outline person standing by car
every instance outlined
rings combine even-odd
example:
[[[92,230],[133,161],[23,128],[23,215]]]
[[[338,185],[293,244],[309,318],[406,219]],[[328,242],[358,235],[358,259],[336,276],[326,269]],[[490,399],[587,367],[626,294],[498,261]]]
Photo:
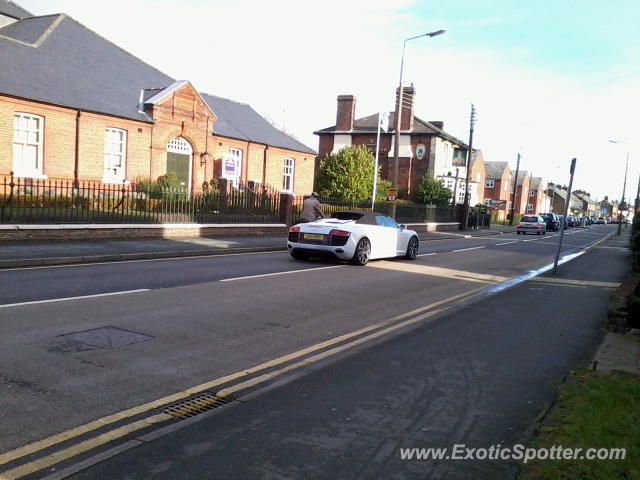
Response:
[[[311,196],[305,199],[303,203],[304,209],[303,207],[302,222],[313,222],[319,219],[324,218],[324,214],[320,207],[319,194],[315,192],[312,192]]]

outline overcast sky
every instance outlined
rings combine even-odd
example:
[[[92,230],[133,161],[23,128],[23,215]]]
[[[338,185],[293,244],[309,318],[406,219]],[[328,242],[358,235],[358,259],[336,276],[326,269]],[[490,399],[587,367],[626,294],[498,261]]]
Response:
[[[638,139],[640,108],[640,3],[635,0],[538,0],[534,2],[513,0],[325,0],[321,2],[300,0],[111,0],[107,2],[80,0],[13,0],[36,15],[64,13],[174,78],[190,80],[198,90],[250,104],[254,109],[316,151],[319,143],[312,131],[335,125],[336,99],[339,94],[353,94],[357,97],[356,118],[393,108],[404,38],[440,29],[448,30],[445,35],[408,41],[405,57],[404,83],[416,86],[416,115],[424,120],[444,120],[446,132],[468,142],[470,103],[479,109],[473,146],[482,149],[485,160],[512,162],[512,169],[519,149],[522,153],[521,167],[537,176],[567,184],[570,158],[578,157],[575,185],[599,197],[621,198],[626,153],[631,153],[627,197],[635,197],[640,167]],[[610,139],[628,143],[611,144]]]

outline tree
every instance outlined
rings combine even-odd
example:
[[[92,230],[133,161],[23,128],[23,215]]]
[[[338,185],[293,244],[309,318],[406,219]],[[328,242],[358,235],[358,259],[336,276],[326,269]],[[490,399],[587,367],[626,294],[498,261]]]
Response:
[[[375,166],[375,158],[368,148],[364,146],[349,146],[343,148],[335,154],[327,155],[321,162],[317,182],[317,189],[322,196],[343,200],[357,202],[364,202],[372,199],[373,187],[373,178]],[[386,197],[386,191],[392,186],[389,181],[381,179],[378,172],[377,190],[376,201],[383,201]]]
[[[417,193],[417,199],[422,202],[429,204],[442,205],[446,205],[450,200],[452,196],[452,191],[444,186],[442,180],[437,180],[425,175],[418,186]]]

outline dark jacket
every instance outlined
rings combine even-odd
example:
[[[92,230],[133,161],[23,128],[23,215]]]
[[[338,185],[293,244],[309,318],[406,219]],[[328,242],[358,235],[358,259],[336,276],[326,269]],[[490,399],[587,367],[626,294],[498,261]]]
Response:
[[[303,204],[304,206],[302,217],[303,220],[309,222],[313,222],[320,218],[324,218],[324,215],[321,209],[319,200],[315,197],[312,196],[306,199],[305,199]]]

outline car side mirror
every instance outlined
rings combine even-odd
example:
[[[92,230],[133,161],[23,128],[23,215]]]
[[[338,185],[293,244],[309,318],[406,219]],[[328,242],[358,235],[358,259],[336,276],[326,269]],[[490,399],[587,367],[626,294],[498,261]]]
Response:
[[[404,224],[400,224],[402,225],[399,225],[401,231],[404,230],[408,229],[406,228],[408,227]]]

